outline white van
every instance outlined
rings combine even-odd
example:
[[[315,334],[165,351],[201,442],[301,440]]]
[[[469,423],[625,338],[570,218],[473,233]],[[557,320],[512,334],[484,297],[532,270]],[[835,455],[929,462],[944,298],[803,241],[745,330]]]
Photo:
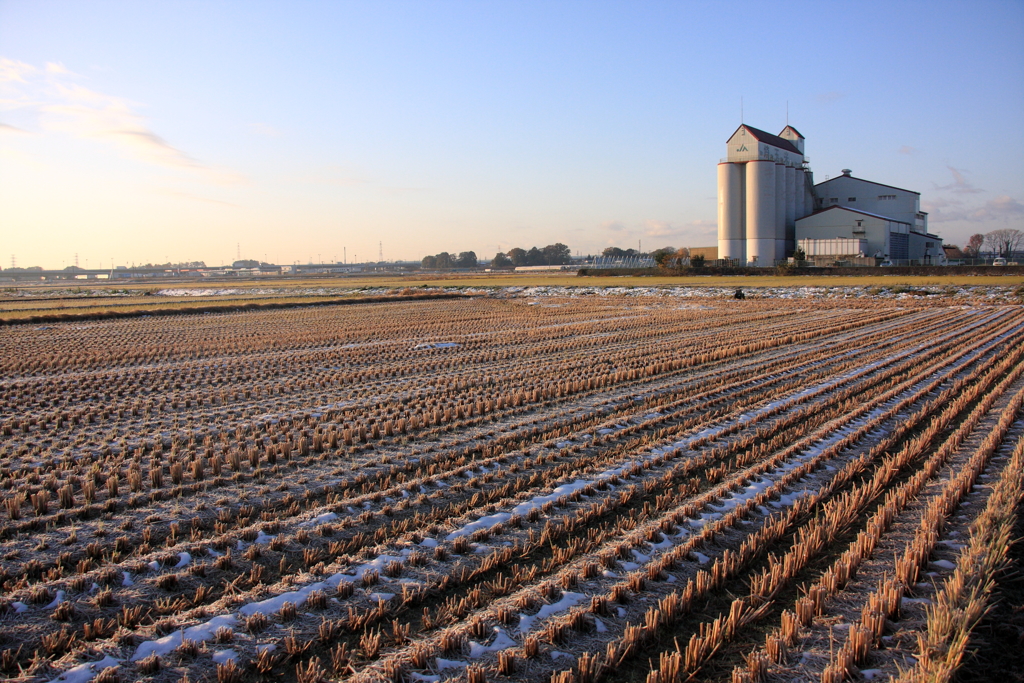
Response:
[[[995,266],[1007,266],[1007,260],[1002,257],[998,257],[993,260],[992,265]]]

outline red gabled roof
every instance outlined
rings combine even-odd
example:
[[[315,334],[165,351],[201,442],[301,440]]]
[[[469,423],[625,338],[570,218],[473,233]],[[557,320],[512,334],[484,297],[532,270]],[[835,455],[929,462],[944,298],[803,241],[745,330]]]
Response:
[[[741,124],[728,139],[727,142],[741,129],[745,129],[756,140],[793,153],[802,156],[802,153],[788,140],[745,124]]]

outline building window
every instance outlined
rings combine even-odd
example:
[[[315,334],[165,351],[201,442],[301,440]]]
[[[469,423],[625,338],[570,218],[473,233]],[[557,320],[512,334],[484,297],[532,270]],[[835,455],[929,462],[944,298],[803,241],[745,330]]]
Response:
[[[877,200],[894,200],[898,197],[895,195],[879,195]]]
[[[839,198],[830,198],[829,200],[831,204],[837,204],[839,200],[837,199]]]
[[[852,202],[856,201],[856,197],[849,197],[847,201]]]

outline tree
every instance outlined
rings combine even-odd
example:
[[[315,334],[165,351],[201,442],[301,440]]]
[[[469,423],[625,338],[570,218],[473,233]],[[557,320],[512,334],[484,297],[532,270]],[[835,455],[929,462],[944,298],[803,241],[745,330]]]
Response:
[[[451,269],[453,266],[451,256],[448,252],[442,252],[436,255],[436,268],[443,270]]]
[[[505,268],[512,267],[514,264],[512,260],[504,253],[498,252],[491,261],[491,268]]]
[[[474,251],[464,251],[459,254],[457,259],[453,265],[458,268],[474,268],[478,266],[477,257]]]
[[[698,254],[690,258],[690,263],[693,268],[703,268],[705,264],[705,256]]]
[[[424,269],[432,270],[437,268],[437,261],[436,257],[432,255],[428,255],[423,257],[421,261],[421,267]]]
[[[528,265],[527,252],[520,248],[513,248],[508,252],[508,256],[511,260],[514,266],[524,266]]]
[[[977,258],[981,248],[985,240],[985,236],[981,234],[974,234],[969,239],[963,251],[965,255],[971,258]]]
[[[527,265],[533,266],[540,265],[545,265],[543,253],[534,245],[527,253]]]
[[[561,243],[554,244],[545,246],[541,251],[546,265],[563,265],[571,263],[571,251],[568,246]]]
[[[607,258],[621,259],[640,255],[638,251],[632,248],[624,250],[617,247],[608,247],[603,250],[602,255]]]
[[[670,268],[673,264],[674,258],[677,250],[669,245],[651,252],[651,256],[659,267],[666,268]]]
[[[1024,232],[1016,229],[999,229],[986,234],[984,237],[985,243],[991,251],[997,252],[1001,256],[1005,258],[1011,258],[1013,253],[1019,249],[1024,239]]]

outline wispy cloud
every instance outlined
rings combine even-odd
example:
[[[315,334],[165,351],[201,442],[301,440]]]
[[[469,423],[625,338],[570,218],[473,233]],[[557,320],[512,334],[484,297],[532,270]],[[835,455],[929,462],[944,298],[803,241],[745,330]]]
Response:
[[[0,134],[8,133],[9,134],[27,134],[30,132],[9,124],[0,123]]]
[[[831,104],[841,100],[847,95],[843,92],[839,91],[827,91],[829,92],[820,93],[816,96],[817,102],[824,104]]]
[[[899,148],[898,153],[906,155],[915,155],[918,151],[917,149],[908,145],[904,145]]]
[[[626,232],[627,229],[624,223],[620,221],[606,221],[599,226],[599,229],[607,232],[618,233]]]
[[[929,213],[929,223],[938,223],[960,221],[979,223],[993,221],[1018,219],[1024,215],[1024,204],[1009,195],[999,195],[980,205],[969,206],[960,200],[939,198],[922,203],[922,207]]]
[[[1001,195],[987,201],[984,205],[976,210],[972,214],[972,219],[980,221],[987,220],[1007,220],[1024,215],[1024,206],[1015,199],[1007,195]]]
[[[218,185],[234,184],[244,180],[239,173],[205,164],[173,145],[149,128],[146,119],[138,111],[139,105],[123,98],[105,94],[76,83],[80,78],[61,64],[48,63],[41,69],[26,63],[0,58],[0,111],[16,110],[35,115],[41,132],[62,134],[81,139],[90,139],[105,143],[124,157],[137,161],[166,168],[185,171]]]
[[[945,191],[950,191],[957,194],[975,194],[985,191],[976,187],[965,178],[964,174],[970,172],[964,169],[958,169],[951,166],[947,166],[953,177],[953,182],[947,185],[940,186],[935,183],[935,189]]]
[[[632,240],[636,238],[653,239],[675,242],[675,246],[690,246],[698,242],[713,241],[717,236],[717,222],[699,219],[680,224],[660,219],[646,219],[630,227],[621,221],[608,221],[599,225],[599,230],[604,233],[608,245],[627,240]]]

